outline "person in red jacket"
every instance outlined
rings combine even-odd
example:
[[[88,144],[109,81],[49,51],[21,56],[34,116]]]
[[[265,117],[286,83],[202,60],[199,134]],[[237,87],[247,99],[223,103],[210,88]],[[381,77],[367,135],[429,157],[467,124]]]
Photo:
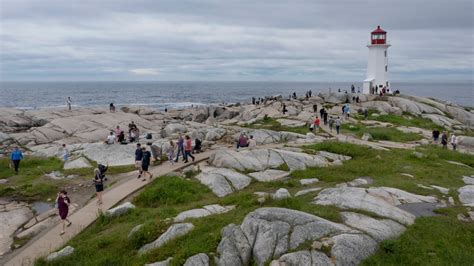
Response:
[[[320,125],[320,118],[318,117],[317,116],[313,123],[314,125],[315,131],[319,129]]]
[[[191,154],[193,149],[192,144],[192,140],[187,134],[185,137],[185,156],[185,163],[188,163],[188,156],[191,157],[193,162],[195,161],[195,157]]]

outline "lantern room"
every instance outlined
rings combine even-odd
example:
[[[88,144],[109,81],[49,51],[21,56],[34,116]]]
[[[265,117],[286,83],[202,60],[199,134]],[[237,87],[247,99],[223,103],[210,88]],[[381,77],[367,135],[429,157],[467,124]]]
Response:
[[[386,31],[385,31],[378,26],[376,27],[378,28],[371,32],[371,44],[386,44]]]

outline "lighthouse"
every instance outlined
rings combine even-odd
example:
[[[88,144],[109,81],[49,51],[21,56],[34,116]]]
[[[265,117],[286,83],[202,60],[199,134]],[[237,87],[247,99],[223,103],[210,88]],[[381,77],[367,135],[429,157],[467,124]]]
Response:
[[[367,75],[364,81],[363,86],[363,93],[368,94],[373,94],[381,91],[384,87],[389,88],[388,75],[388,56],[387,51],[390,46],[387,41],[387,32],[382,29],[378,26],[375,30],[371,32],[371,38],[370,42],[367,46],[369,50],[368,56],[368,60]]]

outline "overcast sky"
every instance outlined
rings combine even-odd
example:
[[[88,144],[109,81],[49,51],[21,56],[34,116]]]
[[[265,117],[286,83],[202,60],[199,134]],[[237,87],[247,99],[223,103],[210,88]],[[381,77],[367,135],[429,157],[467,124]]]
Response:
[[[473,0],[400,0],[396,1],[318,0],[300,1],[296,0],[240,1],[132,0],[0,0],[1,80],[208,80],[317,81],[360,81],[365,79],[369,34],[379,25],[388,32],[388,39],[392,45],[389,49],[389,79],[394,81],[473,80],[474,59]]]

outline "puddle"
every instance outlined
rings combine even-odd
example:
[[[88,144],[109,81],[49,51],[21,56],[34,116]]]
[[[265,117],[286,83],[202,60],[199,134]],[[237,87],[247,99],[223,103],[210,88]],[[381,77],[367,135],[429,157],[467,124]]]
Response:
[[[410,213],[418,217],[438,216],[440,214],[438,214],[433,211],[439,208],[440,208],[439,203],[426,203],[422,202],[424,203],[409,203],[398,205],[397,207]]]
[[[46,212],[54,208],[54,206],[52,203],[44,202],[35,202],[31,204],[32,209],[35,211],[36,215],[38,215]]]

